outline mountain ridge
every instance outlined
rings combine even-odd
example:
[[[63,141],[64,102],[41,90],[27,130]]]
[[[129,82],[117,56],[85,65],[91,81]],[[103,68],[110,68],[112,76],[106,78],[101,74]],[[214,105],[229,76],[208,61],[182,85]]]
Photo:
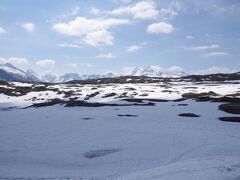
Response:
[[[224,75],[223,73],[219,73],[215,75],[190,75],[185,72],[180,70],[176,71],[164,71],[157,66],[139,67],[135,67],[127,73],[123,74],[117,75],[111,72],[106,73],[102,74],[92,74],[86,75],[88,74],[71,73],[67,73],[63,75],[59,75],[47,74],[40,76],[35,72],[29,68],[25,73],[23,70],[17,68],[9,63],[5,63],[7,64],[0,65],[0,79],[8,81],[23,81],[38,82],[57,83],[61,83],[81,81],[88,81],[97,82],[98,79],[107,79],[111,78],[114,80],[118,81],[119,77],[123,77],[120,79],[125,79],[121,82],[126,82],[133,77],[132,79],[139,79],[136,77],[142,77],[140,79],[157,78],[181,78],[182,80],[186,80],[190,79],[193,81],[197,81],[208,80],[213,79],[211,80],[218,79],[220,80],[225,79],[233,79],[235,80],[239,78],[240,73],[229,73],[230,75]],[[113,80],[107,80],[108,82]],[[226,78],[222,77],[226,76]]]

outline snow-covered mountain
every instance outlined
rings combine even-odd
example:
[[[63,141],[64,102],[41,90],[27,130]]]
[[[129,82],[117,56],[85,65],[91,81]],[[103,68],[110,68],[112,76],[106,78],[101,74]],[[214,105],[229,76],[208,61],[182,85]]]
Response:
[[[17,81],[41,81],[35,76],[36,72],[35,74],[32,70],[29,70],[26,72],[17,68],[11,64],[9,63],[5,63],[7,64],[0,65],[0,79],[4,80]]]
[[[156,77],[163,77],[167,78],[165,77],[171,78],[187,76],[188,74],[182,71],[164,71],[160,68],[157,66],[149,66],[145,68],[141,67],[137,67],[133,68],[133,70],[125,75],[134,76],[139,76]]]

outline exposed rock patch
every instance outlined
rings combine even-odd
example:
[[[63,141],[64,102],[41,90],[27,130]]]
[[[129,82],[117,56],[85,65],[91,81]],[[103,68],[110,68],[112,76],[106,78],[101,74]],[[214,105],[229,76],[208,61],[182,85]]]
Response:
[[[188,106],[188,104],[179,104],[176,106]]]
[[[101,93],[97,91],[98,92],[95,92],[86,96],[84,100],[89,100],[89,99],[94,97],[98,95],[99,94]]]
[[[199,117],[201,116],[193,113],[182,113],[177,116],[186,117]]]
[[[240,122],[240,117],[220,117],[219,120],[226,122]]]
[[[6,81],[0,80],[0,85],[8,85],[10,84]]]
[[[94,118],[81,118],[84,120],[92,120]]]
[[[227,104],[223,104],[219,106],[219,110],[223,111],[227,113],[236,114],[240,114],[240,103],[229,103]]]
[[[116,116],[123,117],[138,117],[138,115],[124,114],[125,115],[121,114],[119,114]]]
[[[106,98],[116,96],[118,94],[114,93],[107,93],[109,94],[104,94],[106,95],[102,96],[102,98]]]
[[[97,150],[86,152],[84,155],[84,157],[90,159],[97,158],[108,155],[114,153],[118,152],[121,150],[119,149],[105,149],[101,150]]]

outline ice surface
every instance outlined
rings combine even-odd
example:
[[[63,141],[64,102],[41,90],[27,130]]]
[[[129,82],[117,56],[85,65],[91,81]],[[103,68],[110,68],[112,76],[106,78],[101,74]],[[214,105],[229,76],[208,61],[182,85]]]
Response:
[[[58,105],[50,107],[8,110],[0,110],[0,179],[6,177],[11,178],[15,177],[30,178],[36,177],[57,179],[65,177],[72,178],[94,179],[103,180],[107,179],[156,180],[178,180],[182,179],[187,180],[193,179],[200,180],[239,180],[240,159],[240,123],[219,122],[218,118],[228,114],[218,110],[219,103],[197,102],[188,100],[180,103],[188,104],[188,106],[178,106],[179,102],[161,102],[154,106],[106,107],[91,108],[85,107],[68,108]],[[191,113],[200,114],[200,118],[192,118],[178,117],[179,113]],[[137,115],[137,117],[119,117],[118,114],[128,114]],[[88,158],[86,154],[95,158]],[[10,106],[5,104],[0,107]]]

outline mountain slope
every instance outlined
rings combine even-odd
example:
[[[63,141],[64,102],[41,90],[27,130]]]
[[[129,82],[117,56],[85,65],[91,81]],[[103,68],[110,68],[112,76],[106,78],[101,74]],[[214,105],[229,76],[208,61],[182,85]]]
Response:
[[[29,79],[30,79],[35,82],[41,82],[40,78],[36,72],[30,69],[29,68],[26,72],[26,74],[28,78]]]
[[[0,65],[0,79],[5,80],[11,80],[26,81],[28,80],[27,76],[24,71],[23,71],[19,69],[18,69],[11,64],[9,63],[7,63],[3,65]]]
[[[25,72],[17,68],[11,64],[9,63],[5,63],[7,64],[0,65],[0,79],[4,80],[13,81],[39,81],[37,82],[41,81],[36,77],[36,73],[33,73],[35,72],[28,70],[30,71]]]

